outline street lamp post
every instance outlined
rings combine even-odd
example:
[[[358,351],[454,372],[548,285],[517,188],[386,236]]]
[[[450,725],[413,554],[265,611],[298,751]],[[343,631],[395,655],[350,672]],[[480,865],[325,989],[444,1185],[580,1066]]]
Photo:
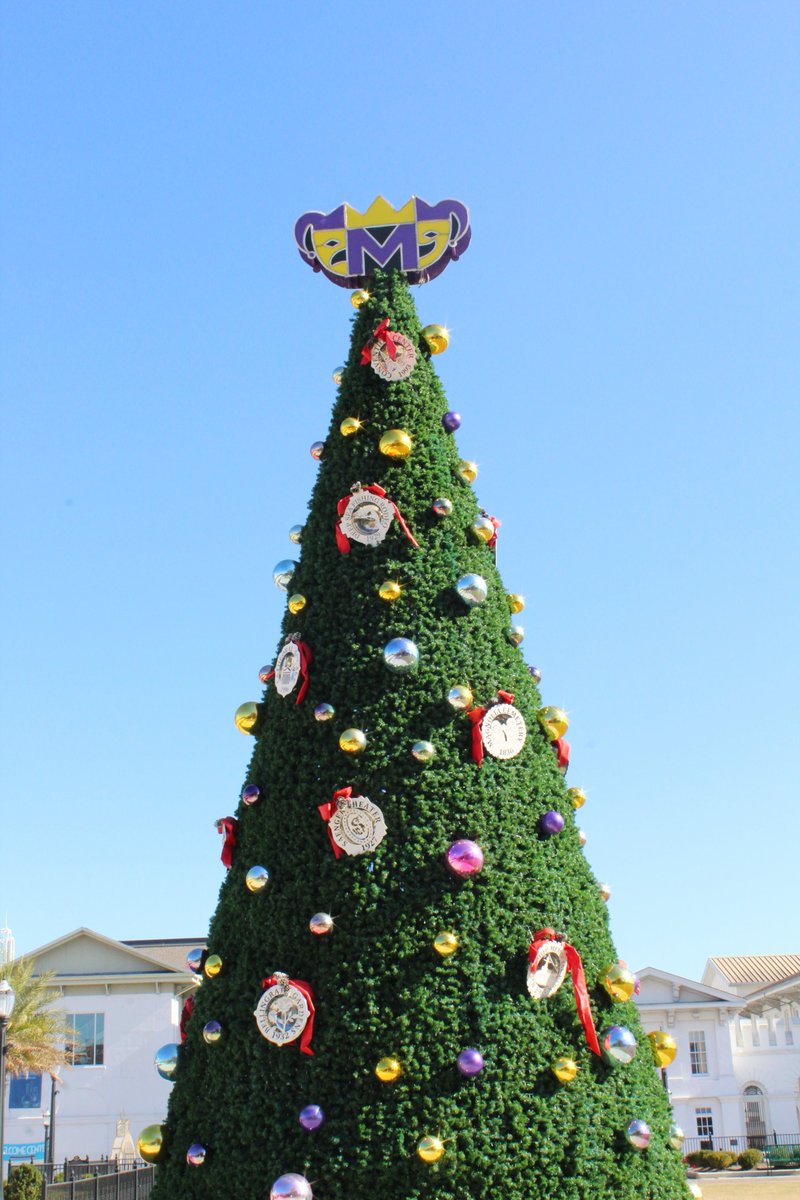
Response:
[[[0,985],[0,1200],[2,1200],[4,1192],[4,1185],[3,1181],[5,1168],[4,1135],[5,1091],[6,1073],[6,1028],[13,1011],[15,998],[15,992],[7,980],[1,980]]]
[[[42,1121],[44,1129],[44,1147],[43,1162],[45,1177],[47,1174],[47,1165],[50,1161],[49,1154],[49,1141],[51,1118],[51,1113],[49,1109],[42,1113]]]

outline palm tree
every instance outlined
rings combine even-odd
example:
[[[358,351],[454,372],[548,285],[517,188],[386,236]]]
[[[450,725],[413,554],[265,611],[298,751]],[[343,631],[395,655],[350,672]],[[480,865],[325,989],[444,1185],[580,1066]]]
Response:
[[[53,1006],[52,973],[34,976],[34,960],[17,959],[3,967],[3,974],[16,993],[13,1011],[7,1027],[7,1070],[10,1074],[41,1073],[57,1074],[58,1068],[64,1064],[72,1036],[72,1031],[66,1014]]]

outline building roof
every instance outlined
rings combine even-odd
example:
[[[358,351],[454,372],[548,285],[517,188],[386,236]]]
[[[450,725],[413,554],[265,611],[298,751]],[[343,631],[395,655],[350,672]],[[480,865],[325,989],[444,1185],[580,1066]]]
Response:
[[[206,948],[206,937],[194,938],[152,939],[124,940],[122,944],[136,950],[147,954],[150,958],[155,959],[176,970],[185,970],[187,952],[194,947]]]
[[[750,994],[746,999],[745,1005],[742,1010],[743,1016],[761,1015],[771,1011],[781,1011],[786,1005],[800,1004],[800,972],[795,975],[763,987]]]
[[[730,984],[767,984],[779,982],[800,972],[800,954],[775,954],[771,955],[714,956],[710,960]]]

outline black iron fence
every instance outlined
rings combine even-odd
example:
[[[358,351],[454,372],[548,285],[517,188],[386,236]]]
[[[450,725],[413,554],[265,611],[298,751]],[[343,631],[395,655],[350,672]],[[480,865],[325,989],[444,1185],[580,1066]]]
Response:
[[[98,1173],[88,1177],[74,1178],[67,1182],[48,1183],[43,1179],[41,1200],[146,1200],[150,1195],[154,1185],[155,1168],[151,1166],[139,1166],[128,1170],[102,1174]]]
[[[763,1166],[772,1169],[800,1167],[800,1134],[780,1134],[774,1133],[755,1135],[686,1137],[683,1144],[683,1155],[699,1150],[709,1150],[729,1152],[737,1155],[746,1149],[757,1149],[763,1153]]]

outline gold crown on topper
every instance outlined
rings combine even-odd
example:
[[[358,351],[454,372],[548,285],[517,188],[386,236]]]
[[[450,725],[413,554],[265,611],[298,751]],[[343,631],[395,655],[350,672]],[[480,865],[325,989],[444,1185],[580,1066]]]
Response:
[[[346,202],[328,213],[313,211],[304,213],[295,224],[295,238],[301,257],[316,271],[320,271],[337,285],[352,289],[364,287],[375,270],[400,270],[410,283],[425,283],[440,274],[451,260],[457,260],[470,243],[471,234],[468,209],[459,201],[447,199],[432,205],[414,195],[398,210],[379,195],[362,215]]]

